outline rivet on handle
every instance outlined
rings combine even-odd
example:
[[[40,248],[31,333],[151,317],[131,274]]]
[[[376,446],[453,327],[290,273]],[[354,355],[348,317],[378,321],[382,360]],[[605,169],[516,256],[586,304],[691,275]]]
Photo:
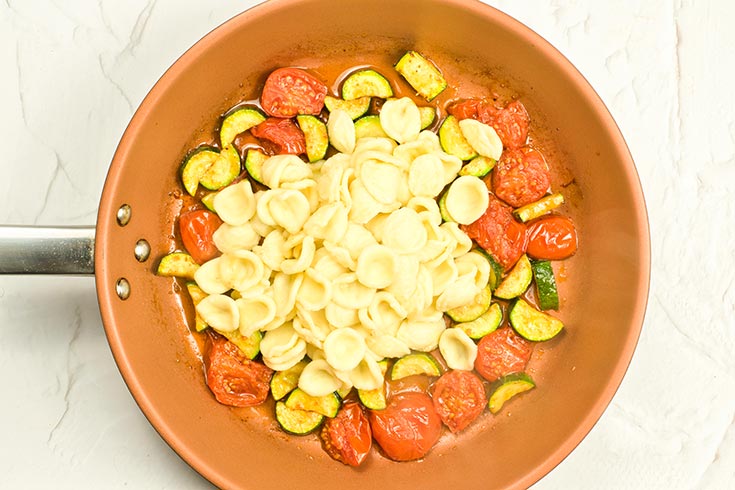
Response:
[[[137,241],[135,247],[134,252],[136,259],[140,262],[144,262],[150,257],[151,248],[148,242],[144,238]]]
[[[128,281],[124,278],[120,278],[116,283],[115,289],[118,296],[121,300],[126,300],[130,295],[131,290],[130,289],[130,285]]]
[[[118,210],[116,215],[117,221],[120,226],[124,226],[127,225],[131,218],[132,211],[130,206],[127,204],[123,204]]]

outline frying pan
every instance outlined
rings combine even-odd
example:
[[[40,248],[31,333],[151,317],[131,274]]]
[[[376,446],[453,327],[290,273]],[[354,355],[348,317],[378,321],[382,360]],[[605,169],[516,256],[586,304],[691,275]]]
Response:
[[[60,230],[53,237],[29,228],[4,232],[4,253],[18,258],[16,262],[3,261],[3,272],[31,272],[42,255],[49,260],[33,271],[87,273],[94,271],[103,323],[114,357],[133,396],[156,430],[182,458],[213,483],[224,488],[280,489],[291,486],[352,489],[402,486],[432,488],[461,484],[463,488],[526,488],[553,468],[581,441],[605,409],[623,377],[640,332],[647,296],[650,255],[645,205],[632,159],[612,118],[587,82],[560,54],[533,32],[496,10],[471,0],[348,0],[282,0],[268,2],[238,16],[200,41],[169,69],[144,100],[125,131],[111,165],[101,199],[96,229]],[[569,262],[568,279],[560,286],[565,306],[560,314],[568,327],[561,337],[543,345],[532,366],[538,387],[497,418],[487,414],[464,434],[444,437],[424,461],[396,464],[376,455],[357,471],[330,460],[314,438],[290,438],[276,429],[274,421],[257,409],[231,409],[217,403],[208,391],[186,321],[192,316],[191,306],[180,301],[178,282],[154,275],[157,258],[175,249],[175,218],[182,205],[176,171],[179,160],[201,128],[211,127],[225,108],[253,96],[266,73],[283,65],[319,66],[319,60],[349,59],[348,68],[375,58],[394,59],[408,48],[426,52],[449,73],[480,83],[487,75],[504,80],[520,94],[536,125],[553,135],[558,152],[550,159],[564,164],[575,178],[576,197],[568,210],[580,229],[581,251]]]

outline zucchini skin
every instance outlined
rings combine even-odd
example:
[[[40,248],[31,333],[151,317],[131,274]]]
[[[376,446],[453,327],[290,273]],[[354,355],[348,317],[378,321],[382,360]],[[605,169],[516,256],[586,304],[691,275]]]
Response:
[[[503,318],[503,313],[499,303],[492,303],[486,312],[484,313],[477,319],[467,322],[458,323],[456,326],[464,331],[471,338],[477,340],[491,333],[497,329],[501,323]]]
[[[470,160],[479,155],[477,153],[467,141],[463,135],[456,116],[448,115],[444,120],[441,125],[438,133],[441,146],[444,151],[449,154],[455,156],[464,161]]]
[[[533,389],[536,385],[529,375],[522,372],[507,375],[501,378],[492,384],[490,388],[490,395],[488,403],[488,407],[492,414],[496,414],[500,411],[503,405],[511,398],[519,394]]]
[[[549,340],[557,335],[563,330],[564,326],[562,321],[548,314],[538,310],[521,298],[518,298],[512,308],[509,314],[509,320],[513,328],[516,332],[527,340],[536,342]]]
[[[180,178],[185,189],[191,196],[195,196],[201,179],[207,171],[219,158],[219,150],[214,147],[204,145],[196,148],[187,154],[182,163],[180,169]]]
[[[546,260],[532,260],[531,263],[539,306],[542,311],[551,309],[558,310],[559,306],[559,300],[558,291],[552,266],[550,261]]]
[[[363,69],[355,72],[348,76],[343,82],[341,91],[342,97],[345,101],[349,101],[363,97],[376,97],[386,99],[393,96],[393,91],[389,81],[383,75],[372,69]]]
[[[500,284],[494,292],[495,296],[502,299],[512,299],[520,296],[528,289],[533,277],[532,267],[527,255],[524,254],[514,266],[506,277]]]
[[[443,371],[442,367],[431,354],[422,352],[416,352],[405,356],[397,360],[391,369],[390,374],[391,380],[398,380],[410,376],[417,375],[440,376]]]
[[[287,433],[300,436],[309,434],[313,432],[323,424],[325,416],[314,412],[288,407],[285,402],[277,401],[275,405],[275,417],[281,428]]]

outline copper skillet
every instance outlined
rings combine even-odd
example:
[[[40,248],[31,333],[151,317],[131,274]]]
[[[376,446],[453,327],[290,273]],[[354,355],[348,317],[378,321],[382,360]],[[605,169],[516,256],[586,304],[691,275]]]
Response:
[[[407,487],[426,488],[524,488],[539,480],[573,450],[599,418],[621,382],[640,334],[647,297],[650,263],[649,235],[644,201],[634,164],[617,126],[594,91],[565,58],[535,33],[498,11],[472,0],[272,0],[236,17],[201,40],[178,60],[152,89],[132,119],[115,154],[102,195],[96,230],[65,230],[55,237],[17,229],[18,239],[5,241],[3,253],[20,254],[17,245],[23,243],[24,259],[2,265],[1,272],[50,272],[95,273],[103,322],[115,359],[133,396],[157,431],[183,459],[216,485],[225,488],[283,489],[291,486],[350,489]],[[174,221],[181,205],[177,190],[175,165],[201,127],[211,127],[216,115],[239,100],[251,97],[263,76],[275,67],[290,65],[320,66],[319,60],[344,60],[347,68],[374,59],[393,59],[409,48],[427,53],[452,76],[479,84],[488,73],[509,83],[522,97],[541,133],[553,136],[555,162],[562,162],[575,178],[575,198],[569,210],[580,231],[583,246],[570,264],[562,292],[566,306],[561,315],[568,326],[563,336],[543,346],[534,362],[537,390],[518,400],[501,418],[487,415],[460,437],[445,436],[424,461],[395,464],[376,455],[363,467],[355,471],[328,459],[315,440],[290,438],[277,431],[271,418],[256,410],[233,410],[216,403],[207,390],[185,319],[192,311],[178,299],[175,282],[154,276],[155,258],[172,250]],[[28,255],[23,238],[29,233],[39,239],[40,253]],[[60,240],[71,234],[74,240],[59,247]]]

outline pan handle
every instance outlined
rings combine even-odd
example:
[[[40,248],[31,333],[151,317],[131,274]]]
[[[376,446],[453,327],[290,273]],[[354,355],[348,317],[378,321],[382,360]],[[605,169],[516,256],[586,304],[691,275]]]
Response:
[[[90,226],[70,227],[10,226],[2,225],[0,229],[0,274],[49,274],[72,275],[94,275],[94,258],[95,228]]]

